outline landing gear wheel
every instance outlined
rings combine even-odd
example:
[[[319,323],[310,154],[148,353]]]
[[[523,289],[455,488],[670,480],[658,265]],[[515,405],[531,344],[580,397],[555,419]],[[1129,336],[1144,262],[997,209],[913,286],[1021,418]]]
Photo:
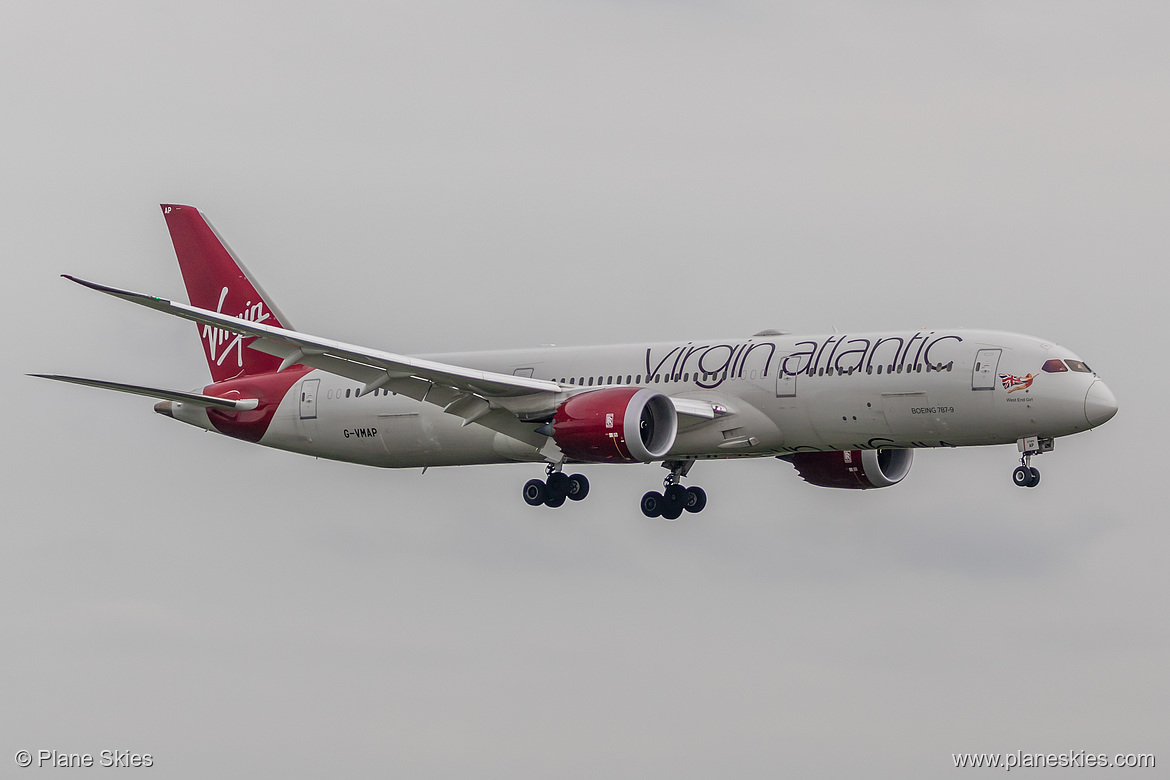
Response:
[[[550,474],[547,480],[547,491],[550,497],[559,497],[564,498],[568,496],[571,486],[571,478],[562,472],[555,472]]]
[[[548,497],[548,493],[546,485],[544,481],[539,479],[532,479],[525,484],[523,490],[523,496],[526,503],[532,506],[538,506],[543,505]]]
[[[570,484],[566,494],[570,500],[577,501],[583,500],[589,494],[589,483],[586,477],[581,474],[574,474],[569,476]]]
[[[694,513],[700,512],[705,508],[707,501],[707,497],[705,492],[701,487],[693,486],[687,489],[684,501],[684,509],[689,512]]]
[[[644,515],[651,518],[663,515],[664,499],[663,495],[655,491],[651,491],[644,494],[641,500],[640,507]]]
[[[562,506],[566,501],[566,496],[562,493],[551,493],[551,491],[544,501],[546,506],[554,508]]]
[[[1015,468],[1012,475],[1014,484],[1019,487],[1030,487],[1033,478],[1030,467],[1021,465]]]
[[[1041,476],[1039,470],[1034,467],[1029,467],[1030,478],[1026,486],[1030,488],[1035,487],[1040,483]]]
[[[687,500],[687,489],[681,485],[677,484],[671,484],[664,489],[664,505],[663,516],[667,517],[667,510],[682,510]]]
[[[665,507],[661,515],[663,519],[673,521],[678,519],[682,515],[684,510],[682,506]]]

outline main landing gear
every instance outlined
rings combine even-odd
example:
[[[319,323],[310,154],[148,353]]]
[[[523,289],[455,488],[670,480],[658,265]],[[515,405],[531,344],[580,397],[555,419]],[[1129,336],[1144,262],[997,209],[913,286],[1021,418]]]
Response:
[[[1052,438],[1029,437],[1021,439],[1017,442],[1018,448],[1021,453],[1020,465],[1014,469],[1012,476],[1014,484],[1019,487],[1033,488],[1039,485],[1041,478],[1039,470],[1031,466],[1031,456],[1054,450],[1054,442]]]
[[[589,494],[589,482],[583,474],[565,475],[558,464],[548,464],[547,469],[548,475],[547,480],[533,479],[528,481],[523,488],[523,496],[526,503],[533,506],[543,505],[556,508],[563,505],[566,500],[581,501]]]
[[[670,469],[670,473],[664,480],[664,489],[662,493],[651,491],[643,495],[640,506],[643,513],[649,517],[661,517],[672,521],[678,519],[684,511],[695,513],[701,512],[706,507],[707,499],[705,491],[698,486],[684,487],[678,482],[689,472],[694,460],[685,461],[668,461],[663,463],[664,467]]]

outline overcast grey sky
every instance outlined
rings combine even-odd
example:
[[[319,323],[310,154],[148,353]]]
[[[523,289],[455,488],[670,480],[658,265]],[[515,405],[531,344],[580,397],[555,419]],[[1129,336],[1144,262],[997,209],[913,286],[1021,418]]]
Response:
[[[156,777],[844,777],[936,778],[950,772],[954,751],[1151,752],[1170,765],[1170,694],[1166,509],[1165,308],[1170,190],[1170,7],[1157,3],[504,2],[483,3],[8,3],[0,31],[2,294],[8,405],[0,544],[0,763],[20,749],[151,752]],[[1038,462],[1045,484],[1030,492],[1012,487],[1013,448],[921,453],[902,485],[861,494],[808,487],[782,461],[700,464],[692,474],[712,498],[704,514],[671,524],[641,517],[636,500],[662,480],[658,466],[590,467],[591,498],[556,512],[527,508],[518,491],[535,466],[392,472],[318,461],[207,435],[151,413],[150,401],[25,378],[46,371],[188,388],[207,381],[194,327],[60,281],[59,272],[181,299],[184,291],[157,203],[198,205],[301,330],[404,353],[746,335],[766,327],[805,331],[963,326],[1000,328],[1046,336],[1075,350],[1111,384],[1122,410],[1104,429],[1065,440]]]

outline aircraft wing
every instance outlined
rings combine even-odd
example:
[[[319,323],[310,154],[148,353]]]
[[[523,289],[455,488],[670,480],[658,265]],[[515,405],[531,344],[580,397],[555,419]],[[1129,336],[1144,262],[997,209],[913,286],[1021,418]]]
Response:
[[[549,438],[537,432],[537,426],[523,421],[509,408],[508,399],[579,392],[580,388],[563,387],[555,382],[473,369],[372,349],[269,325],[192,306],[167,299],[107,286],[65,275],[67,279],[92,289],[228,333],[255,338],[248,347],[282,358],[281,370],[297,364],[313,367],[364,383],[359,396],[383,388],[442,407],[444,411],[462,419],[465,425],[476,423],[527,443],[544,452],[555,446]],[[710,420],[723,411],[718,405],[692,399],[672,398],[677,413]]]
[[[381,351],[271,326],[157,297],[106,286],[65,275],[67,279],[95,290],[205,325],[256,339],[250,347],[284,358],[283,369],[295,364],[310,365],[373,385],[362,389],[368,393],[392,379],[416,378],[479,395],[501,397],[563,392],[561,386],[554,382],[472,369]],[[314,358],[327,358],[321,362]]]

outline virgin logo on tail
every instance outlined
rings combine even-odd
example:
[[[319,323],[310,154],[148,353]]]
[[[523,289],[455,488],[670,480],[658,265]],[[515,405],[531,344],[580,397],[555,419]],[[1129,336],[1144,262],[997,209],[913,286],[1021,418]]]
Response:
[[[243,367],[243,340],[245,336],[205,324],[201,331],[201,338],[205,341],[209,357],[217,365],[222,365],[224,360],[233,349],[236,351],[238,367]],[[248,301],[243,312],[236,315],[238,318],[258,323],[262,323],[271,318],[270,312],[265,309],[263,301],[259,301],[254,304]],[[215,313],[223,313],[222,309],[230,288],[224,286],[221,291]]]

